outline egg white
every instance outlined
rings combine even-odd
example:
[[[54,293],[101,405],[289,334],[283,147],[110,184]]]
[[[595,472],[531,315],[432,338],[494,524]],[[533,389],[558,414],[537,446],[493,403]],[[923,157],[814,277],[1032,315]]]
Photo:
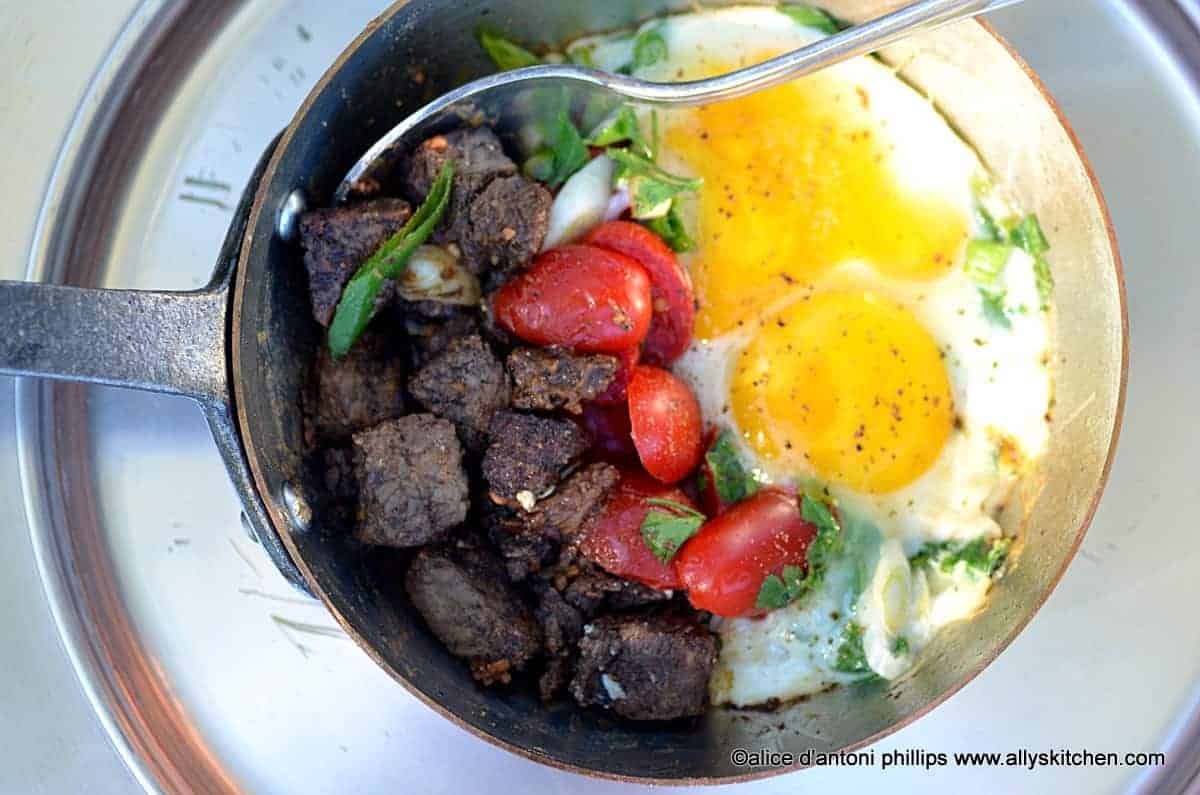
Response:
[[[1012,328],[999,328],[983,314],[979,292],[958,261],[944,277],[921,282],[887,278],[862,261],[845,261],[823,276],[816,291],[853,286],[890,298],[912,313],[942,349],[959,422],[934,464],[916,480],[889,494],[864,494],[830,483],[844,523],[877,530],[859,537],[858,550],[832,567],[822,588],[811,597],[758,619],[735,619],[721,623],[722,651],[712,684],[713,701],[743,705],[796,697],[859,677],[834,670],[838,645],[849,620],[863,627],[863,650],[872,671],[888,679],[904,674],[941,625],[971,616],[983,606],[991,581],[959,565],[947,573],[927,565],[915,570],[908,561],[926,542],[1000,536],[1001,530],[993,516],[1022,478],[1031,476],[1048,438],[1046,414],[1051,401],[1051,314],[1041,311],[1032,258],[1016,250],[1002,275]],[[870,94],[870,113],[886,121],[887,135],[899,154],[892,165],[898,182],[917,194],[939,196],[971,215],[974,208],[973,182],[987,171],[973,150],[957,136],[930,102],[875,58],[858,58],[830,69],[851,90],[860,85]],[[704,72],[704,62],[745,63],[746,54],[797,48],[822,36],[772,8],[758,6],[708,10],[647,22],[664,38],[670,57],[638,71],[637,76],[658,80],[685,79]],[[731,375],[738,354],[753,332],[697,341],[674,369],[694,387],[707,422],[737,428],[730,405]],[[584,39],[569,48],[587,47],[597,65],[610,70],[632,62],[633,36]],[[796,482],[812,480],[816,473],[761,460],[742,442],[740,452],[762,482]],[[999,188],[988,197],[989,210],[999,218],[1016,215]],[[1006,437],[1019,453],[1015,461],[998,456],[998,440]],[[666,149],[659,156],[668,168],[680,165]],[[766,314],[797,298],[784,293]]]

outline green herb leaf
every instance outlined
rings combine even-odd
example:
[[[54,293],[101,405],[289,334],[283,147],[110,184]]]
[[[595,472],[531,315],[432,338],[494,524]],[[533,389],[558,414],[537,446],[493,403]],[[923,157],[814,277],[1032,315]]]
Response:
[[[927,542],[910,561],[911,566],[936,565],[942,572],[951,572],[960,562],[978,574],[991,576],[995,574],[1006,559],[1012,544],[1012,539],[1004,537],[996,539],[986,539],[981,537],[963,544],[948,541],[940,542]]]
[[[1005,307],[1006,292],[1002,290],[991,290],[982,286],[977,289],[981,298],[983,314],[988,321],[994,325],[1007,329],[1011,329],[1012,323]]]
[[[1043,254],[1051,248],[1041,228],[1036,215],[1031,214],[1024,217],[1012,230],[1012,242],[1033,256]]]
[[[335,359],[344,356],[358,339],[374,314],[376,299],[385,280],[394,278],[401,273],[415,250],[424,243],[443,216],[450,199],[455,167],[454,161],[448,159],[443,165],[426,198],[401,229],[389,238],[358,270],[343,290],[328,332],[328,346]]]
[[[592,146],[603,147],[627,142],[631,150],[649,159],[653,159],[655,155],[652,144],[643,136],[636,112],[632,107],[625,105],[603,122],[587,139],[587,143]]]
[[[501,72],[542,63],[540,58],[524,48],[494,32],[485,29],[479,31],[478,36],[481,45]]]
[[[1007,236],[1003,229],[994,219],[985,207],[978,203],[975,208],[976,222],[980,229],[981,237],[977,239],[994,243],[1007,243]]]
[[[704,457],[708,470],[712,473],[713,485],[721,502],[727,505],[743,500],[756,492],[759,486],[738,456],[732,431],[725,429],[716,437]]]
[[[664,563],[669,563],[683,543],[693,536],[707,519],[703,514],[683,504],[665,499],[651,498],[646,501],[650,504],[668,509],[664,511],[652,510],[647,513],[642,522],[641,531],[644,541],[657,558]]]
[[[1037,290],[1041,301],[1040,308],[1044,311],[1049,310],[1049,301],[1054,291],[1054,281],[1049,262],[1044,256],[1039,255],[1034,258],[1034,272]]]
[[[592,68],[596,68],[594,57],[595,44],[578,47],[567,51],[566,56],[572,63],[583,66]]]
[[[756,606],[760,609],[776,609],[803,597],[818,588],[824,580],[828,566],[841,547],[841,529],[833,514],[824,503],[804,494],[801,503],[801,516],[817,527],[817,533],[810,543],[806,553],[806,567],[791,565],[782,567],[782,576],[769,575],[764,579],[756,600]]]
[[[793,594],[799,589],[804,578],[804,572],[799,566],[783,566],[782,577],[772,574],[767,576],[760,587],[755,606],[760,609],[777,609],[785,606],[795,599]]]
[[[696,244],[687,231],[677,200],[673,200],[671,206],[666,215],[656,218],[645,219],[641,223],[662,238],[674,251],[681,253],[693,250]]]
[[[777,6],[777,10],[793,19],[798,24],[816,29],[829,35],[839,32],[843,28],[834,18],[822,10],[807,5],[793,4]]]
[[[586,144],[565,110],[560,110],[556,116],[552,128],[549,145],[552,158],[549,178],[545,182],[551,188],[557,187],[589,161],[589,154]]]
[[[532,179],[542,182],[548,182],[553,175],[554,163],[553,152],[547,148],[543,148],[528,158],[522,166],[523,173]]]
[[[663,60],[667,59],[669,54],[666,42],[658,28],[654,27],[646,30],[638,34],[633,44],[633,60],[631,64],[631,69],[636,70],[646,67]]]
[[[892,648],[892,654],[896,657],[906,654],[910,651],[910,645],[908,639],[902,636],[898,636],[895,641]]]
[[[988,240],[970,240],[967,245],[964,269],[968,277],[978,285],[991,286],[998,284],[1014,248],[1006,244]]]
[[[839,672],[854,674],[869,674],[873,672],[867,661],[863,644],[864,629],[856,623],[850,622],[846,626],[842,634],[833,668]]]
[[[609,147],[606,153],[616,162],[615,183],[625,185],[630,194],[632,216],[640,220],[663,217],[669,214],[673,199],[681,193],[698,191],[704,182],[700,179],[690,179],[668,173],[646,157],[626,149]]]

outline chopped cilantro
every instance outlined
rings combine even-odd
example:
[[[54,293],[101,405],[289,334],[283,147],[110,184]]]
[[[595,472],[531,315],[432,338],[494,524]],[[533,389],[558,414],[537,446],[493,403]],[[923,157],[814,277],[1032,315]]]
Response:
[[[910,651],[910,645],[908,639],[902,636],[898,636],[893,644],[892,651],[893,656],[897,657],[906,654]]]
[[[552,125],[549,146],[551,157],[551,166],[546,184],[552,188],[559,186],[588,162],[589,154],[586,144],[565,110],[559,110]]]
[[[533,53],[500,35],[494,32],[484,29],[479,31],[478,37],[481,45],[499,69],[505,71],[543,63],[541,59]]]
[[[824,33],[831,35],[838,32],[843,27],[832,16],[817,8],[801,4],[787,4],[777,6],[777,10],[793,19],[798,24],[816,29]]]
[[[651,504],[668,510],[652,510],[647,513],[641,525],[642,536],[650,550],[664,563],[669,563],[683,543],[693,536],[707,519],[703,514],[683,504],[665,499],[652,498],[647,500]]]
[[[854,674],[872,674],[873,672],[867,661],[863,643],[864,629],[855,622],[848,622],[843,631],[833,668],[840,672]]]
[[[631,106],[624,105],[614,114],[603,121],[600,127],[593,131],[587,140],[587,144],[598,147],[627,143],[632,151],[649,159],[655,158],[653,145],[643,135],[636,112]]]
[[[615,177],[617,184],[624,184],[629,191],[633,217],[639,220],[666,216],[669,211],[673,200],[678,194],[698,191],[704,182],[700,179],[690,179],[668,173],[648,158],[626,149],[609,147],[606,152],[615,162],[617,166]]]
[[[718,435],[706,453],[704,459],[708,470],[712,475],[714,488],[722,504],[728,505],[744,499],[757,491],[758,484],[747,470],[740,459],[733,441],[733,432],[727,429]]]
[[[822,584],[827,568],[833,557],[841,547],[841,529],[835,517],[824,503],[804,494],[801,501],[801,516],[816,527],[817,533],[810,542],[806,554],[806,567],[784,566],[780,576],[768,575],[763,582],[756,600],[756,607],[763,609],[776,609],[800,598],[816,589]]]
[[[960,561],[968,568],[979,574],[990,576],[997,572],[1007,557],[1012,545],[1012,538],[1001,538],[990,540],[981,537],[963,544],[948,541],[938,542],[929,542],[923,545],[916,555],[910,559],[910,564],[915,567],[927,564],[935,565],[943,572],[951,572]]]
[[[1008,315],[1004,302],[1006,295],[1005,290],[993,290],[980,286],[978,290],[981,298],[983,313],[986,319],[994,325],[1007,329],[1011,329],[1012,323]]]
[[[671,206],[666,215],[657,218],[645,219],[643,224],[660,237],[676,252],[686,252],[695,248],[695,241],[687,232],[677,200],[673,200]]]

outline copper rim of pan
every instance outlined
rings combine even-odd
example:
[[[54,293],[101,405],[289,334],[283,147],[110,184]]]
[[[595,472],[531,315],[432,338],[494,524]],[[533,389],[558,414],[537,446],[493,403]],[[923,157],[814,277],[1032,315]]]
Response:
[[[977,24],[994,38],[1033,84],[1066,133],[1092,187],[1107,236],[1117,278],[1121,337],[1121,357],[1115,422],[1097,487],[1062,565],[1021,621],[977,666],[925,706],[896,723],[842,749],[848,753],[868,746],[920,719],[954,695],[993,662],[1027,626],[1057,586],[1078,551],[1097,510],[1111,471],[1123,420],[1129,364],[1129,328],[1124,271],[1109,211],[1090,161],[1060,106],[1017,50],[986,21],[976,19],[964,24]],[[468,723],[398,675],[346,620],[321,589],[286,531],[278,534],[308,584],[351,639],[410,694],[459,727],[490,744],[541,764],[585,776],[628,783],[668,785],[717,785],[755,781],[803,769],[802,764],[725,777],[658,778],[632,776],[571,765],[502,740]],[[284,152],[288,149],[299,120],[307,116],[316,98],[362,44],[398,7],[394,6],[368,25],[360,35],[354,39],[318,81],[285,130],[260,183],[246,229],[254,230],[264,207],[266,193]],[[232,318],[232,350],[240,347],[244,267],[237,270]],[[259,493],[267,493],[267,484],[254,450],[246,448],[247,459]],[[288,521],[275,501],[265,500],[266,509],[275,528],[288,528]],[[235,393],[241,391],[240,362],[235,356],[232,373]],[[245,428],[247,421],[243,400],[237,400],[238,425]],[[242,262],[249,256],[252,235],[249,230],[241,251]]]

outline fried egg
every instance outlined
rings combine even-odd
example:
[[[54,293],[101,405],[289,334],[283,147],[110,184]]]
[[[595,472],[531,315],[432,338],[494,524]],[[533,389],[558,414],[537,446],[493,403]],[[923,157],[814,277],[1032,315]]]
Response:
[[[682,208],[698,244],[684,259],[693,278],[698,306],[695,344],[675,367],[699,397],[707,422],[734,429],[743,456],[762,482],[818,484],[834,497],[846,532],[848,553],[832,567],[820,592],[759,619],[732,619],[721,624],[722,650],[712,687],[714,702],[747,705],[795,697],[862,676],[843,673],[837,659],[847,632],[859,632],[866,665],[881,677],[901,676],[941,625],[971,616],[983,605],[991,581],[964,567],[913,566],[911,559],[926,543],[999,537],[995,514],[1021,479],[1031,475],[1046,444],[1051,396],[1051,313],[1043,310],[1031,256],[1013,251],[995,288],[1004,295],[1003,319],[988,314],[979,286],[964,269],[966,246],[981,233],[976,208],[987,169],[931,103],[879,60],[865,56],[759,94],[717,105],[659,114],[659,162],[669,170],[705,179],[702,191]],[[823,35],[773,7],[712,9],[648,22],[665,44],[666,57],[634,69],[637,76],[655,80],[688,80],[723,73],[804,45]],[[602,69],[635,62],[634,36],[582,41]],[[999,186],[984,199],[996,218],[1017,215]]]

